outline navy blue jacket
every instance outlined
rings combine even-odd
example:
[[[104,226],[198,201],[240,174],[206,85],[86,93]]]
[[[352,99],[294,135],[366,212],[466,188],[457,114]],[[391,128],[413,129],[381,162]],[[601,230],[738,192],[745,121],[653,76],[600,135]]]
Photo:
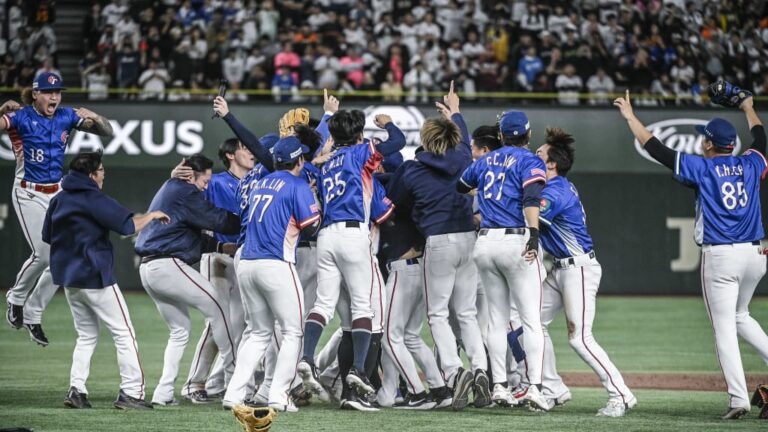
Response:
[[[50,245],[50,268],[54,285],[72,288],[99,289],[110,286],[116,283],[113,273],[113,248],[109,238],[109,232],[114,231],[123,235],[133,234],[135,230],[131,212],[116,201],[102,192],[97,185],[90,177],[78,172],[71,171],[62,179],[62,191],[51,200],[44,221],[42,239]]]
[[[135,247],[136,253],[141,256],[160,255],[172,256],[192,265],[201,259],[202,229],[224,234],[238,234],[240,230],[240,221],[239,217],[223,209],[213,206],[196,186],[180,179],[170,179],[164,183],[151,202],[149,211],[162,211],[171,218],[170,224],[163,224],[156,220],[151,222],[140,232]]]
[[[397,170],[387,186],[387,195],[399,210],[406,208],[412,208],[412,218],[419,230],[425,237],[450,233],[474,231],[472,204],[472,197],[456,192],[456,185],[458,180],[468,166],[473,162],[469,141],[469,136],[466,125],[461,114],[453,114],[452,119],[460,128],[462,135],[462,141],[456,148],[448,150],[443,156],[425,151],[416,154],[415,160],[404,162]]]

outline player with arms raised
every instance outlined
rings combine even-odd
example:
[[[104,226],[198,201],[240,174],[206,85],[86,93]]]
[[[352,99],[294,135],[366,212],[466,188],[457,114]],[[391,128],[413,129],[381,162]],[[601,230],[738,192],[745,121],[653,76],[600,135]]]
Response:
[[[765,157],[766,137],[763,126],[754,109],[751,95],[727,83],[717,82],[710,89],[710,96],[724,88],[736,98],[738,104],[720,102],[730,106],[737,106],[745,113],[753,140],[751,147],[741,156],[733,156],[737,134],[733,125],[724,119],[714,118],[703,127],[697,125],[696,130],[704,136],[702,143],[703,157],[674,151],[664,146],[637,118],[633,112],[628,90],[625,96],[614,101],[635,137],[653,158],[674,172],[674,179],[696,191],[695,242],[702,247],[701,278],[704,300],[712,324],[718,359],[724,375],[729,395],[729,407],[722,419],[738,419],[750,412],[750,402],[738,342],[739,335],[757,350],[763,361],[768,362],[768,337],[756,320],[749,315],[749,304],[757,285],[766,271],[766,257],[759,244],[764,234],[761,218],[760,183],[768,171],[768,162]]]

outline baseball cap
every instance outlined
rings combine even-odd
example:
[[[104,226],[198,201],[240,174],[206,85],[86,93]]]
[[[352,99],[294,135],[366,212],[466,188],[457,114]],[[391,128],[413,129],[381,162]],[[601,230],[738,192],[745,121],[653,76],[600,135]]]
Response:
[[[32,88],[35,91],[62,90],[65,90],[62,79],[56,74],[49,72],[43,72],[33,81]]]
[[[523,112],[513,110],[504,112],[499,120],[499,129],[503,136],[521,136],[528,132],[530,128],[530,123],[527,117]]]
[[[279,139],[278,135],[274,133],[269,133],[262,136],[259,140],[260,144],[267,150],[272,154],[273,149],[275,145]]]
[[[309,148],[301,143],[297,137],[293,136],[288,136],[277,141],[272,149],[274,162],[291,162],[302,156],[302,154],[309,152]]]
[[[716,117],[710,120],[705,126],[699,125],[695,126],[696,131],[704,135],[718,147],[729,149],[733,149],[735,146],[735,142],[737,135],[735,128],[731,123],[724,119]]]

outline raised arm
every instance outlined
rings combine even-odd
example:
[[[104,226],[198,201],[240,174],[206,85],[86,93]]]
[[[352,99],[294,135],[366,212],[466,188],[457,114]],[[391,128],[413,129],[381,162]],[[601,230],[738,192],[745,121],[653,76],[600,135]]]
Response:
[[[8,122],[8,118],[4,115],[6,114],[17,111],[21,109],[21,105],[17,102],[13,100],[7,100],[0,108],[0,130],[4,130],[9,129],[10,125]]]
[[[229,111],[227,102],[223,97],[217,96],[213,102],[213,109],[228,125],[245,147],[248,148],[261,164],[270,172],[274,171],[272,156],[269,152],[260,142],[257,136],[255,135],[247,128]]]
[[[108,119],[89,110],[81,107],[76,109],[75,112],[77,116],[83,119],[83,120],[77,128],[79,130],[101,136],[109,137],[113,137],[114,135],[113,129]]]
[[[759,152],[765,155],[766,153],[766,135],[761,121],[758,117],[753,106],[753,98],[749,97],[742,102],[740,109],[745,113],[748,123],[750,131],[753,137],[753,142],[750,148]]]
[[[328,122],[331,116],[338,111],[340,104],[339,100],[334,96],[328,94],[328,90],[324,88],[324,101],[323,106],[324,114],[315,130],[320,134],[321,140],[321,145],[317,150],[314,156],[316,157],[320,155],[325,145],[330,137],[330,133],[328,127]]]
[[[451,81],[448,94],[443,97],[443,102],[436,102],[436,107],[439,113],[444,117],[454,122],[460,129],[462,136],[462,141],[456,150],[460,151],[471,159],[472,159],[469,134],[467,127],[459,108],[460,100],[458,95],[454,90],[454,82]]]
[[[403,133],[394,123],[389,115],[383,114],[375,115],[374,123],[376,126],[384,129],[388,132],[388,136],[387,140],[380,142],[376,147],[378,152],[385,156],[396,153],[403,149],[406,143],[406,139]]]
[[[645,149],[656,161],[670,169],[674,169],[675,159],[675,152],[662,144],[637,118],[634,113],[630,101],[629,90],[627,90],[624,97],[617,98],[614,102],[614,106],[618,107],[621,114],[625,119],[632,133]]]

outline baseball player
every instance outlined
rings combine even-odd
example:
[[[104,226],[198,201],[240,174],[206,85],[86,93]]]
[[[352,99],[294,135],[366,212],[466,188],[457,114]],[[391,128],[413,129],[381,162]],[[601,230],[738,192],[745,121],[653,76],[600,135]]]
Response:
[[[144,399],[145,380],[140,361],[135,333],[125,301],[113,275],[113,251],[108,232],[114,231],[126,236],[141,230],[152,220],[168,221],[168,216],[158,210],[138,217],[101,191],[105,177],[105,171],[101,161],[101,153],[81,153],[72,160],[69,173],[61,182],[62,192],[51,199],[41,232],[43,241],[50,245],[50,269],[55,286],[64,286],[78,336],[74,351],[70,377],[70,389],[63,403],[70,408],[91,408],[86,383],[89,373],[91,357],[96,347],[100,321],[109,329],[115,344],[121,379],[119,394],[114,406],[120,409],[152,409]]]
[[[559,128],[548,128],[545,135],[545,143],[537,149],[536,154],[545,163],[547,182],[540,200],[541,245],[554,259],[553,268],[544,281],[544,297],[541,315],[545,339],[543,374],[543,394],[547,399],[550,407],[563,404],[571,399],[571,394],[556,371],[554,348],[547,329],[559,311],[564,308],[567,321],[569,343],[577,353],[596,373],[609,395],[608,404],[597,412],[599,416],[620,417],[637,404],[637,400],[626,385],[619,371],[592,335],[592,325],[595,315],[596,297],[602,273],[602,268],[596,258],[591,238],[586,229],[586,216],[576,188],[566,177],[574,161],[573,137]]]
[[[436,104],[444,118],[428,119],[421,128],[421,140],[424,150],[416,155],[415,160],[406,162],[398,168],[388,186],[388,195],[398,208],[412,209],[412,217],[422,235],[426,238],[423,267],[425,298],[428,321],[439,356],[444,380],[453,388],[452,407],[457,411],[467,406],[469,393],[474,387],[477,404],[487,405],[490,394],[488,388],[487,363],[476,315],[477,272],[471,257],[475,239],[471,198],[456,192],[456,184],[461,174],[472,162],[469,135],[459,108],[459,99],[451,83],[448,95],[444,97],[445,104]],[[471,364],[471,370],[464,370],[457,352],[457,345],[448,320],[449,305],[460,325],[462,340]]]
[[[225,395],[224,406],[240,403],[244,400],[247,384],[270,344],[275,326],[275,319],[279,323],[282,339],[273,378],[270,387],[268,401],[269,406],[278,411],[297,411],[289,397],[290,384],[296,374],[296,367],[301,354],[303,310],[303,292],[295,268],[295,250],[301,231],[311,235],[319,227],[320,215],[313,194],[306,181],[300,176],[304,165],[302,154],[310,151],[295,137],[290,136],[279,140],[273,149],[275,172],[261,179],[250,188],[246,236],[238,267],[238,277],[252,326],[240,349],[241,358]]]
[[[189,182],[174,178],[165,182],[151,202],[150,211],[161,210],[170,216],[171,221],[168,225],[152,224],[140,233],[135,246],[136,253],[141,256],[140,273],[142,284],[157,306],[158,310],[170,328],[170,336],[166,349],[162,376],[154,392],[152,403],[158,405],[174,405],[179,403],[174,397],[174,384],[183,352],[189,338],[190,322],[187,308],[191,306],[201,311],[211,325],[214,340],[224,361],[226,384],[235,366],[236,348],[227,312],[222,304],[217,290],[199,273],[190,266],[199,261],[201,253],[212,251],[234,254],[235,244],[222,244],[211,237],[202,235],[201,230],[208,230],[225,234],[239,233],[240,223],[239,217],[223,209],[218,208],[205,199],[203,192],[207,187],[211,177],[212,161],[202,155],[192,155],[184,164],[193,168],[194,176]]]
[[[333,115],[328,123],[330,133],[337,150],[323,166],[318,187],[323,205],[324,218],[318,237],[318,284],[316,301],[307,318],[305,326],[304,356],[299,364],[299,369],[305,388],[316,393],[324,392],[317,379],[317,373],[314,364],[314,352],[325,325],[331,320],[339,298],[342,280],[344,281],[350,298],[352,339],[354,353],[353,365],[345,380],[354,390],[350,396],[359,407],[370,408],[370,402],[363,397],[375,392],[365,374],[365,362],[371,339],[372,319],[371,299],[375,276],[373,268],[376,264],[373,258],[369,233],[370,208],[373,191],[372,175],[382,158],[372,143],[363,144],[364,114],[360,111],[348,111],[340,110]]]
[[[768,162],[765,157],[766,139],[764,128],[754,109],[751,95],[740,101],[738,106],[745,114],[753,139],[751,147],[740,156],[732,155],[737,134],[732,124],[722,118],[714,118],[704,126],[696,126],[697,131],[703,135],[702,145],[703,157],[674,151],[664,146],[634,115],[628,91],[625,96],[614,101],[635,137],[655,160],[673,171],[674,179],[696,191],[695,241],[702,248],[701,267],[701,280],[704,299],[713,330],[717,354],[725,379],[729,396],[729,406],[722,419],[739,419],[751,411],[738,342],[738,336],[754,347],[764,361],[768,363],[768,337],[756,320],[749,315],[749,304],[757,285],[766,271],[766,257],[759,243],[764,234],[761,218],[760,182],[768,172]]]
[[[540,318],[544,272],[538,256],[538,223],[540,195],[546,180],[543,162],[527,149],[531,134],[530,124],[526,115],[519,111],[508,111],[503,114],[499,122],[500,137],[503,147],[479,159],[463,173],[456,189],[465,193],[476,188],[482,221],[473,255],[488,297],[489,316],[488,345],[492,375],[494,380],[492,400],[501,405],[511,405],[524,398],[534,409],[549,410],[548,404],[541,393],[544,340]],[[507,343],[506,331],[510,316],[510,302],[516,306],[524,327],[524,345],[527,351],[530,386],[515,396],[507,387],[506,372]]]
[[[226,139],[220,146],[218,155],[227,170],[212,175],[210,183],[204,193],[207,200],[215,206],[239,215],[240,203],[236,192],[241,180],[254,166],[254,158],[250,151],[235,138]],[[196,348],[188,378],[182,389],[182,395],[194,403],[207,403],[212,401],[209,396],[222,395],[225,389],[224,384],[223,362],[216,362],[215,370],[211,371],[218,350],[211,335],[210,323],[207,321]],[[203,253],[200,263],[200,273],[218,290],[222,305],[228,312],[235,345],[239,345],[245,325],[243,309],[233,264],[233,258],[225,253]],[[226,235],[214,232],[214,238],[221,243],[237,243],[238,235]]]
[[[45,72],[36,77],[31,89],[25,89],[22,93],[23,108],[13,100],[6,101],[0,108],[0,130],[8,131],[16,161],[16,175],[12,192],[12,201],[26,240],[32,249],[32,253],[22,266],[11,289],[7,293],[7,321],[14,328],[26,327],[32,340],[43,346],[47,346],[48,340],[41,326],[42,313],[58,287],[51,282],[51,276],[48,270],[49,258],[49,247],[41,238],[42,225],[50,200],[60,189],[59,183],[63,173],[64,153],[72,128],[104,136],[113,136],[112,127],[107,119],[83,108],[60,107],[63,85],[61,78],[56,74]]]

